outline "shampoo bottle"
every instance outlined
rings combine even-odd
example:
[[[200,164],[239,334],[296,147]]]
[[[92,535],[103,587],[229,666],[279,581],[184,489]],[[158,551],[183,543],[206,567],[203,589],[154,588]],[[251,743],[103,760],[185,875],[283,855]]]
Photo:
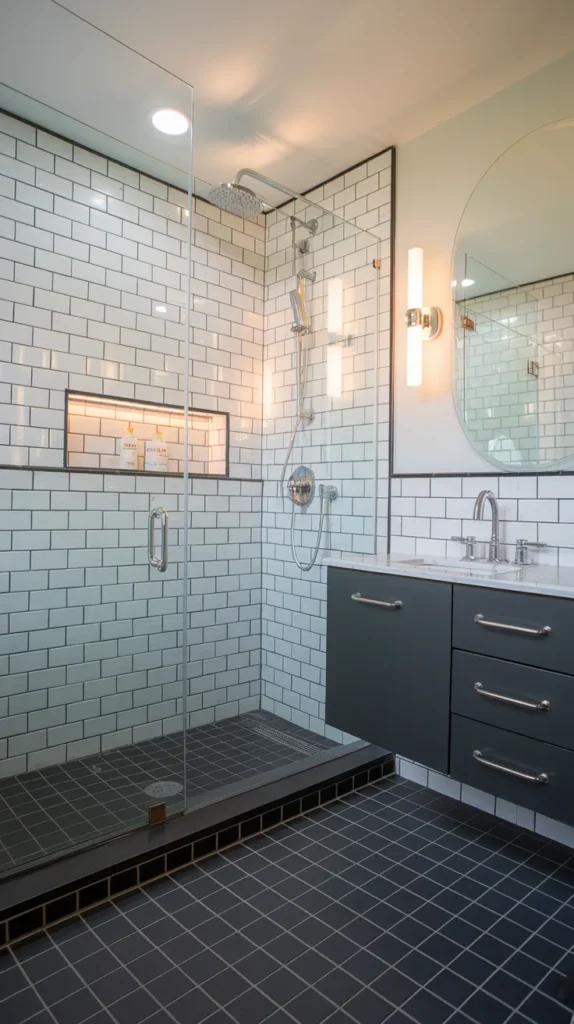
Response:
[[[168,465],[168,456],[167,445],[163,440],[162,433],[158,430],[155,435],[154,439],[146,441],[145,446],[145,471],[166,472]]]
[[[127,470],[137,470],[137,466],[138,448],[137,441],[134,436],[134,429],[129,423],[125,434],[120,441],[120,468]]]

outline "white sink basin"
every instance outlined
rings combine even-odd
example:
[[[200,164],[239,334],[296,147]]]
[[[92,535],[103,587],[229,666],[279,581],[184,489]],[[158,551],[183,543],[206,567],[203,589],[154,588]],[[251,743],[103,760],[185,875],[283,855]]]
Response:
[[[471,576],[480,576],[487,577],[516,574],[521,571],[521,567],[507,563],[496,563],[460,560],[460,559],[417,557],[413,558],[393,559],[393,563],[399,566],[410,566],[434,572],[456,573]]]

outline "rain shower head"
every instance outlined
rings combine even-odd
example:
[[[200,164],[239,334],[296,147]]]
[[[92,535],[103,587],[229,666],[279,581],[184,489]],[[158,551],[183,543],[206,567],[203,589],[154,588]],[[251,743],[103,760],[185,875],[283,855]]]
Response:
[[[218,184],[211,189],[208,196],[210,202],[230,213],[246,218],[253,219],[263,211],[263,203],[252,190],[243,185],[232,182]]]
[[[231,213],[252,219],[264,211],[264,207],[270,208],[250,189],[238,183],[242,177],[247,176],[253,178],[267,186],[279,190],[294,199],[302,200],[304,204],[308,205],[308,201],[302,196],[288,187],[250,168],[243,168],[237,174],[233,182],[221,183],[213,187],[208,194],[209,201],[215,205]],[[315,233],[318,227],[318,221],[314,220],[306,223],[294,217],[296,223],[307,228],[311,234]]]

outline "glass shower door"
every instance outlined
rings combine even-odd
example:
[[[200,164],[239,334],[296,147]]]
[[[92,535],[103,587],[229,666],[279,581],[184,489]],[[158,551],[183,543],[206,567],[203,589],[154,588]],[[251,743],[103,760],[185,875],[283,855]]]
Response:
[[[3,21],[0,141],[4,225],[0,246],[0,494],[3,508],[0,679],[0,871],[11,872],[180,812],[184,808],[183,705],[183,504],[187,387],[192,89],[48,0],[32,0],[36,33],[29,35],[30,10],[9,0]],[[178,137],[159,134],[152,117],[162,107],[183,113],[188,128]]]

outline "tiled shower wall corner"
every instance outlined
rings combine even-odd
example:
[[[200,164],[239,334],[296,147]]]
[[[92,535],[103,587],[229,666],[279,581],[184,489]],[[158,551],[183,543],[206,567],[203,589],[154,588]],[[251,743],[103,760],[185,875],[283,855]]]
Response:
[[[181,577],[182,479],[54,471],[63,465],[65,388],[160,403],[183,404],[187,268],[187,196],[166,185],[2,114],[0,133],[0,464],[23,468],[1,470],[2,545],[0,669],[0,773],[5,776],[181,729]],[[261,410],[264,228],[193,201],[191,405],[230,414],[230,481],[191,481],[189,711],[192,726],[260,706]],[[170,565],[165,576],[150,570],[147,560],[147,511],[160,500],[170,514]]]
[[[325,726],[326,570],[320,561],[308,572],[301,572],[293,562],[290,546],[291,503],[278,496],[278,483],[295,416],[296,400],[295,344],[288,291],[294,286],[289,214],[295,212],[303,219],[319,217],[319,232],[310,238],[310,251],[303,265],[318,274],[309,291],[314,332],[303,341],[308,355],[308,381],[305,404],[313,407],[314,421],[298,433],[287,476],[300,462],[312,466],[318,483],[336,484],[340,495],[329,511],[322,553],[373,552],[376,542],[385,551],[388,479],[392,154],[388,151],[310,193],[307,197],[356,225],[356,233],[300,204],[291,204],[267,216],[265,374],[268,391],[264,409],[263,442],[263,632],[262,707],[305,727],[340,740],[341,734]],[[343,350],[343,388],[340,400],[326,397],[326,280],[342,276],[345,288],[345,313],[351,303],[352,343]],[[296,541],[304,561],[309,559],[318,526],[318,495],[309,512],[296,511]],[[378,350],[378,407],[375,411],[375,354]],[[379,321],[376,325],[376,294],[379,289]],[[373,268],[373,259],[381,257],[380,271]]]
[[[574,476],[540,474],[531,476],[431,477],[394,478],[391,482],[391,552],[404,554],[461,556],[462,547],[450,537],[474,534],[479,538],[478,553],[485,557],[491,529],[490,520],[476,521],[472,519],[475,498],[481,489],[488,488],[498,497],[501,515],[501,539],[507,544],[506,555],[512,561],[515,541],[522,538],[547,544],[547,549],[529,552],[529,559],[543,564],[574,566]],[[470,804],[574,848],[574,828],[448,778],[400,757],[397,768],[403,776]]]
[[[3,527],[0,599],[0,777],[127,745],[182,728],[182,559],[183,495],[179,478],[39,471],[0,470],[0,500]],[[260,707],[260,563],[261,483],[254,481],[190,480],[191,532],[188,712],[191,727]],[[147,517],[151,498],[166,508],[170,518],[170,561],[164,575],[150,569],[147,554]]]

